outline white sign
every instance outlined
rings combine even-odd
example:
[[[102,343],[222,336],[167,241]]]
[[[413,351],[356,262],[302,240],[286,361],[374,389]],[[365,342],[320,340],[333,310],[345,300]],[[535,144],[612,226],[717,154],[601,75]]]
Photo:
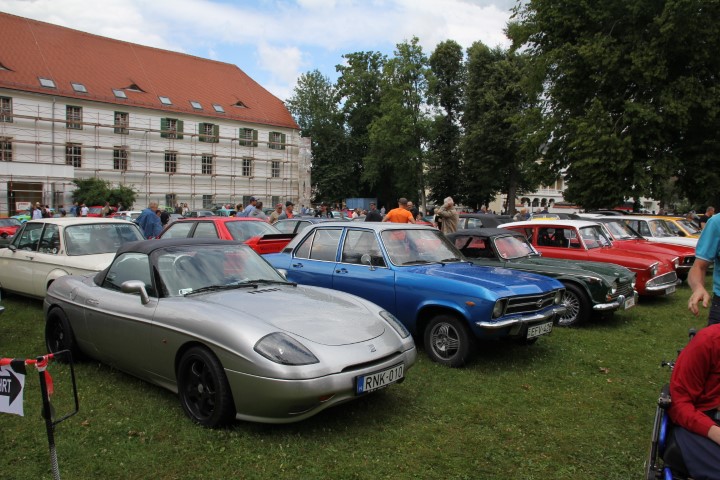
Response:
[[[32,206],[32,202],[16,202],[16,211],[21,212],[19,211],[24,211],[29,210]]]
[[[24,361],[19,360],[7,365],[0,366],[0,412],[9,413],[24,416],[23,405],[23,394],[25,379],[25,368]]]

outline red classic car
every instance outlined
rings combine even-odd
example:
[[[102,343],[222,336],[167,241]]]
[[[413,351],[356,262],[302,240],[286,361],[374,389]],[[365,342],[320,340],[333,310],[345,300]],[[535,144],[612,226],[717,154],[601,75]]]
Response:
[[[664,296],[674,293],[678,279],[674,265],[664,256],[659,257],[653,254],[627,250],[621,247],[614,246],[602,227],[595,222],[580,220],[538,220],[502,224],[500,227],[522,232],[544,257],[612,263],[626,267],[636,273],[636,290],[641,295]]]
[[[612,238],[613,244],[626,250],[645,252],[672,257],[677,257],[678,261],[676,271],[679,279],[685,280],[695,260],[695,249],[688,246],[655,242],[650,241],[645,238],[628,225],[621,218],[617,219],[610,217],[599,218],[592,220],[603,224],[609,232]]]
[[[158,238],[217,238],[225,240],[232,240],[241,241],[248,245],[259,254],[274,253],[280,252],[295,235],[282,232],[268,223],[258,218],[244,217],[233,217],[209,216],[205,217],[186,218],[180,219],[166,226]]]
[[[0,217],[0,237],[5,239],[13,237],[16,231],[19,229],[22,224],[18,219],[10,217]]]

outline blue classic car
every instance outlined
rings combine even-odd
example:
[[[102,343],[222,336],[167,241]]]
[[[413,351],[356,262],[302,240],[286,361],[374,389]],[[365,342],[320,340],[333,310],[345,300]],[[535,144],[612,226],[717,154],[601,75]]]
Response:
[[[418,225],[368,222],[332,223],[311,225],[297,235],[281,253],[263,255],[271,264],[282,271],[289,280],[304,284],[326,287],[351,293],[372,301],[393,314],[418,338],[423,338],[426,351],[433,361],[452,367],[462,366],[473,356],[475,340],[480,339],[508,337],[523,343],[534,343],[538,337],[551,331],[554,321],[566,311],[562,302],[564,287],[556,280],[535,274],[472,264],[435,228]]]

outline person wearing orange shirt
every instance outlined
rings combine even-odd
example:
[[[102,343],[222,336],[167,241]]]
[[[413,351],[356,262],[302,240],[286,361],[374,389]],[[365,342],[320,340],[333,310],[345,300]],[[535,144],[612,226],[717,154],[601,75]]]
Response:
[[[398,207],[389,211],[385,216],[382,221],[384,222],[403,223],[416,223],[412,213],[408,208],[408,200],[403,197],[398,200]]]

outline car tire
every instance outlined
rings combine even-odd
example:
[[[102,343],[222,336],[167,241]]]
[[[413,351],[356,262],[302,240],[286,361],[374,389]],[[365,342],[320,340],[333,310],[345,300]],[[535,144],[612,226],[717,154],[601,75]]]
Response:
[[[215,428],[229,423],[235,417],[235,409],[231,391],[222,366],[213,353],[202,347],[193,347],[183,354],[178,366],[177,378],[178,392],[182,406],[187,415],[195,422],[206,427]]]
[[[72,328],[66,315],[62,309],[58,308],[54,308],[49,311],[46,319],[45,332],[45,339],[46,347],[49,352],[54,354],[65,350],[69,351],[73,359],[80,359],[80,353]],[[69,360],[63,355],[59,355],[56,360],[62,363]]]
[[[424,332],[424,344],[426,352],[433,361],[452,368],[460,367],[466,364],[472,357],[475,352],[475,338],[461,320],[454,316],[445,314],[440,314],[431,319]]]
[[[566,307],[566,312],[556,320],[556,325],[566,327],[576,326],[589,318],[591,311],[590,302],[585,291],[576,285],[569,283],[565,285],[565,292],[563,296],[562,302]]]

